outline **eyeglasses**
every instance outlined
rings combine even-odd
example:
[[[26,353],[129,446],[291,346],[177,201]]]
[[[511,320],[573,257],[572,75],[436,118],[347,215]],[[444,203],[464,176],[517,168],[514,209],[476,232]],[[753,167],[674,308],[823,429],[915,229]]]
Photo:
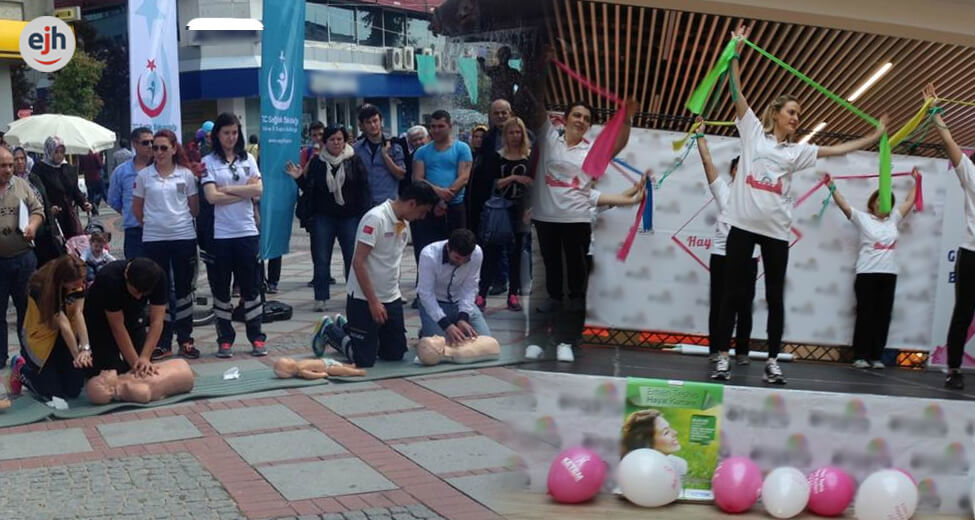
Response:
[[[151,140],[144,140],[139,142],[139,144],[142,146],[149,146],[153,143],[152,142]]]
[[[165,145],[153,145],[152,148],[153,151],[160,151],[165,152],[169,150],[171,146]]]

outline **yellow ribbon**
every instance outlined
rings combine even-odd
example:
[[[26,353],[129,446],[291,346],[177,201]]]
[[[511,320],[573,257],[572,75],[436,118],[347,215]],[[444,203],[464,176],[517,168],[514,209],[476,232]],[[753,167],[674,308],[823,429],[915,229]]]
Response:
[[[680,140],[672,142],[673,149],[675,152],[681,150],[686,144],[691,137],[698,129],[701,125],[701,122],[695,122],[684,137]],[[715,126],[731,126],[735,125],[735,121],[704,121],[704,125]]]
[[[926,100],[917,113],[894,134],[890,138],[890,144],[892,149],[898,145],[909,135],[914,132],[921,123],[926,119],[928,110],[935,101],[936,100],[932,98]]]
[[[949,103],[975,107],[975,102],[956,100],[944,98],[937,98],[935,100]]]

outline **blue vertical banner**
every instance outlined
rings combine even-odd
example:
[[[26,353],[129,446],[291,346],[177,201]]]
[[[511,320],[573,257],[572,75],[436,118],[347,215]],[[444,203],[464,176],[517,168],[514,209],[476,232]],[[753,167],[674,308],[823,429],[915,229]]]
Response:
[[[297,194],[296,184],[284,171],[287,161],[299,162],[303,94],[305,90],[303,65],[304,35],[305,0],[263,0],[262,60],[259,79],[261,103],[260,167],[262,172],[263,190],[261,201],[261,258],[266,259],[277,258],[288,252]]]

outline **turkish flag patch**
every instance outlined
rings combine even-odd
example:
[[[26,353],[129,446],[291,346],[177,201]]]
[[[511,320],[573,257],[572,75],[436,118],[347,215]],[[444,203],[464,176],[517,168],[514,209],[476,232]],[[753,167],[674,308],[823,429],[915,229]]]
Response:
[[[364,233],[369,235],[373,234],[374,230],[375,229],[371,226],[367,225],[365,227],[364,225],[363,231]]]

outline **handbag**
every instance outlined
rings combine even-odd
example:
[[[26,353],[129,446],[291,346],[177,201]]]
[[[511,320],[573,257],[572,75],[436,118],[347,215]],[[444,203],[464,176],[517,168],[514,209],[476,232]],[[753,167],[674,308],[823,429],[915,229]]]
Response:
[[[498,191],[496,183],[491,196],[484,205],[481,215],[480,228],[480,240],[482,245],[504,245],[513,240],[514,232],[510,212],[513,202],[503,197]]]

